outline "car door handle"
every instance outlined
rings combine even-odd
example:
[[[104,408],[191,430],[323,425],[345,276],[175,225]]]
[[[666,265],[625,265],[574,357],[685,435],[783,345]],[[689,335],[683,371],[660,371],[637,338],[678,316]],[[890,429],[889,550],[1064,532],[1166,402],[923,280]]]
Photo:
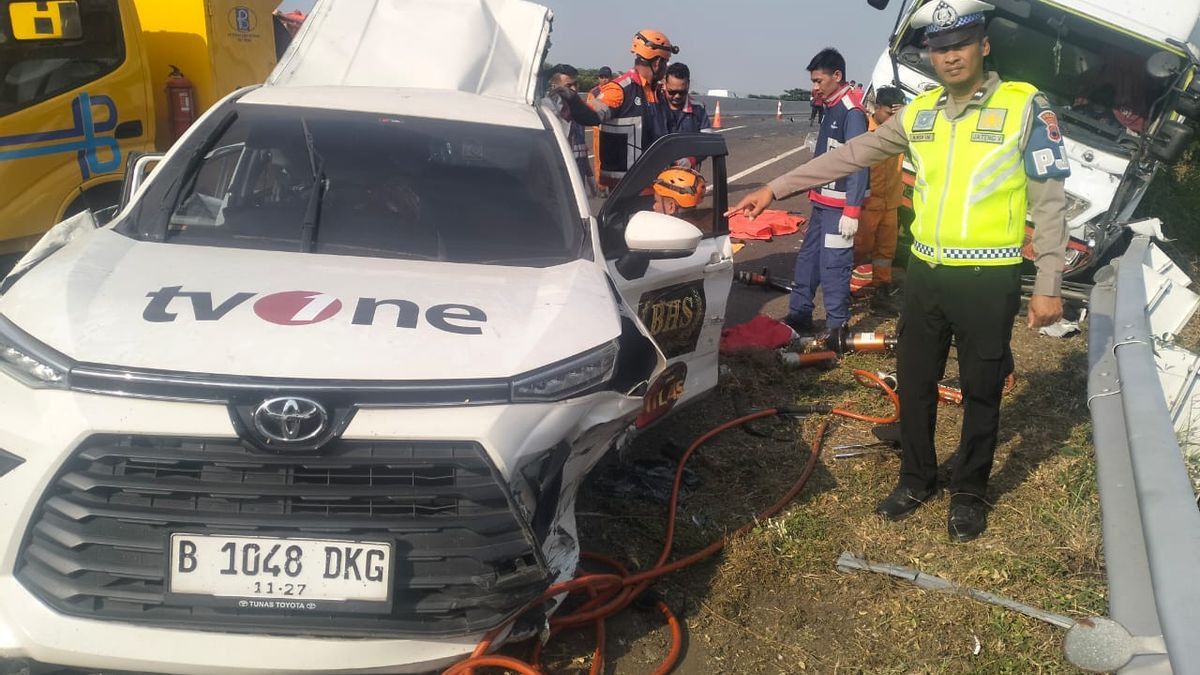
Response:
[[[718,253],[714,253],[709,262],[705,267],[705,273],[711,273],[721,271],[733,266],[733,257],[725,257]]]

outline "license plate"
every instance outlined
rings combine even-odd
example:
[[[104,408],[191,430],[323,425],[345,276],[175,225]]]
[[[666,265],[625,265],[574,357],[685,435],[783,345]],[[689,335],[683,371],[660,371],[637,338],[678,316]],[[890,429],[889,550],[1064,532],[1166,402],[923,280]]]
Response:
[[[393,546],[390,542],[258,537],[173,533],[170,538],[168,589],[170,594],[189,596],[203,604],[231,606],[249,610],[274,611],[388,611],[391,591]]]

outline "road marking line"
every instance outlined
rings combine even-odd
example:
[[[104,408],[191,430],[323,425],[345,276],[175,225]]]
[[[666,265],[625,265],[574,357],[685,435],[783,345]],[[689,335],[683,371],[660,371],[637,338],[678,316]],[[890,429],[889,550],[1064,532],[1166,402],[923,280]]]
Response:
[[[762,162],[732,176],[726,182],[733,183],[761,169],[800,151],[806,149],[806,145],[801,145]]]
[[[711,130],[715,133],[724,133],[735,130],[747,127],[749,125],[740,125],[740,126]]]

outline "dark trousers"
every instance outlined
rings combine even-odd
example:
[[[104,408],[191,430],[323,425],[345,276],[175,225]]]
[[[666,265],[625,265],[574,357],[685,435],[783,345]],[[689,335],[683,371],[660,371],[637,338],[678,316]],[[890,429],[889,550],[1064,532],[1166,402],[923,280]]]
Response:
[[[810,125],[815,120],[819,123],[823,122],[824,113],[824,109],[822,106],[818,106],[814,105],[811,110],[810,119]]]
[[[950,493],[965,493],[984,497],[997,443],[1003,382],[1012,369],[1011,337],[1014,320],[1020,305],[1020,265],[992,267],[932,266],[913,257],[906,276],[904,303],[898,328],[897,371],[900,398],[902,455],[900,484],[918,490],[936,487],[937,462],[934,440],[938,403],[937,384],[943,376],[952,336],[956,346],[963,399],[963,420],[959,448],[951,464]]]

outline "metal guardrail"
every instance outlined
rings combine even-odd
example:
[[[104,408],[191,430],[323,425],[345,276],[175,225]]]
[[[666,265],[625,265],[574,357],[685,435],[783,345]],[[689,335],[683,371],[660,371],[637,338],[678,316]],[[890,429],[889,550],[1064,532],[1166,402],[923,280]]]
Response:
[[[1099,273],[1090,300],[1088,402],[1092,417],[1109,593],[1109,614],[1135,637],[1164,638],[1167,655],[1137,655],[1120,673],[1149,673],[1200,674],[1200,513],[1157,374],[1142,264],[1152,240],[1139,235],[1120,259]]]

